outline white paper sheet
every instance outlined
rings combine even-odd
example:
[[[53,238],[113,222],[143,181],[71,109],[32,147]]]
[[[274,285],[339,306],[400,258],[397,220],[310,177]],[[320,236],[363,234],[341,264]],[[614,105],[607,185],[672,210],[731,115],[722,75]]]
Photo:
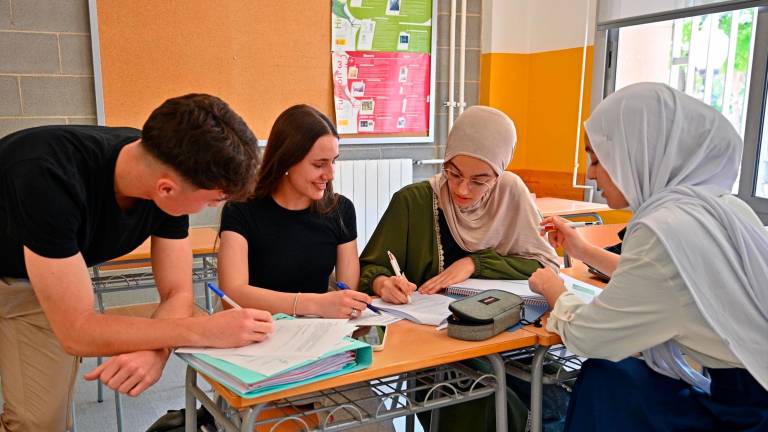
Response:
[[[397,305],[385,302],[379,298],[375,299],[372,304],[384,311],[420,324],[425,324],[437,326],[444,322],[451,314],[448,305],[456,299],[439,294],[425,295],[415,291],[411,296],[411,303],[401,305]]]

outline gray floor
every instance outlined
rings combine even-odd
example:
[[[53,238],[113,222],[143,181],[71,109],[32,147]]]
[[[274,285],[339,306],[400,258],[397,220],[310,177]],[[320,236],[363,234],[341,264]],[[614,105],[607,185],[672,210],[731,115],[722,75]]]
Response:
[[[171,356],[161,379],[154,386],[138,397],[134,398],[123,395],[121,399],[122,405],[123,432],[144,431],[158,418],[171,409],[181,409],[184,405],[184,363]],[[88,358],[84,360],[80,370],[80,378],[77,383],[75,399],[76,432],[106,432],[117,431],[114,392],[105,387],[104,394],[104,400],[101,404],[97,402],[97,387],[95,383],[84,381],[81,376],[96,366],[96,360]]]

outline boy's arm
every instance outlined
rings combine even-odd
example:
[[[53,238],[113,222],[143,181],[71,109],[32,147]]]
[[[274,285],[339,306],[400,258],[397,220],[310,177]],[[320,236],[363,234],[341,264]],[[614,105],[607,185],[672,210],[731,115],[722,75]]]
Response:
[[[152,268],[160,298],[160,303],[152,318],[181,318],[193,316],[195,306],[191,280],[192,276],[192,254],[189,238],[177,239],[170,239],[152,236],[151,246]],[[99,379],[110,388],[136,397],[159,380],[171,351],[170,349],[136,351],[114,356],[86,374],[85,378],[90,380]]]
[[[160,304],[152,317],[157,318],[181,318],[193,316],[194,308],[194,296],[192,286],[192,275],[193,259],[191,245],[189,237],[182,239],[170,239],[153,236],[151,240],[151,252],[153,273],[160,298]]]
[[[93,310],[93,291],[85,262],[79,253],[70,257],[57,259],[41,257],[24,246],[24,254],[27,270],[32,286],[53,331],[66,351],[72,355],[87,356],[109,355],[144,350],[161,349],[178,346],[196,346],[235,347],[262,340],[272,328],[271,316],[266,312],[247,309],[223,312],[210,317],[152,319],[98,314]]]

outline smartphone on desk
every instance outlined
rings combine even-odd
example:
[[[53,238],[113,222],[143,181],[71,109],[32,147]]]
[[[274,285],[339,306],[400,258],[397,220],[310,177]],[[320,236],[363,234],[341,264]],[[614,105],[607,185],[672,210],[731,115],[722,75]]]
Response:
[[[362,326],[360,327],[352,333],[352,337],[356,339],[371,345],[374,351],[380,351],[384,348],[387,332],[387,326],[379,325],[374,325],[372,326]]]
[[[583,263],[586,265],[588,272],[594,275],[600,280],[604,282],[608,282],[610,281],[610,277],[589,264]]]

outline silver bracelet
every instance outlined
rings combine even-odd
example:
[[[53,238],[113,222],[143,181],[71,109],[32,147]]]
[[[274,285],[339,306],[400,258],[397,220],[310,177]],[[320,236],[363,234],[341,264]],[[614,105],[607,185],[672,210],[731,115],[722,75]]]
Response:
[[[301,293],[299,292],[295,294],[293,302],[293,311],[292,316],[296,317],[297,315],[296,311],[298,302],[299,296]]]

